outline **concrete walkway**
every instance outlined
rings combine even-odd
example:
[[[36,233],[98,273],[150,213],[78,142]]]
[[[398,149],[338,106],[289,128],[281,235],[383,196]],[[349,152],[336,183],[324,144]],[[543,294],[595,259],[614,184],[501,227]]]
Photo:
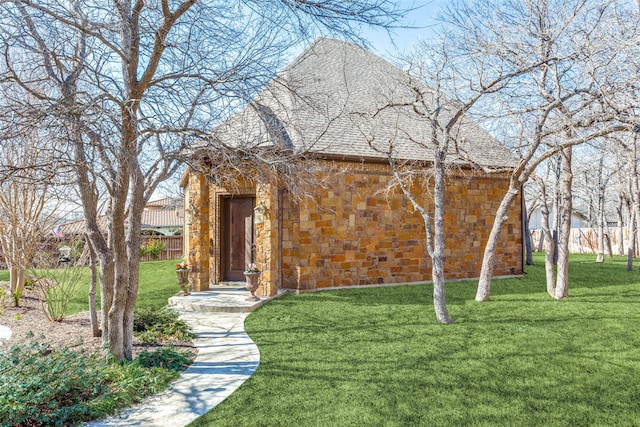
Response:
[[[257,347],[244,330],[244,321],[249,312],[268,301],[264,299],[256,303],[244,301],[249,292],[240,287],[217,287],[205,292],[199,292],[187,297],[171,297],[168,304],[180,312],[180,317],[190,325],[197,336],[194,341],[199,353],[194,363],[182,373],[181,377],[170,385],[170,389],[166,391],[148,398],[133,408],[121,411],[117,416],[84,424],[86,426],[166,426],[177,427],[184,426],[210,410],[225,399],[253,374],[259,364],[260,355]]]
[[[12,334],[12,330],[7,327],[0,325],[0,345],[2,345],[11,338]]]

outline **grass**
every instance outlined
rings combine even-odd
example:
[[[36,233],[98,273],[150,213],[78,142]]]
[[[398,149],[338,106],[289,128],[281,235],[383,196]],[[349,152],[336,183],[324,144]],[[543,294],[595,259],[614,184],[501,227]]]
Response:
[[[593,255],[580,255],[571,257],[569,299],[562,301],[551,300],[545,292],[543,259],[539,256],[523,278],[494,281],[490,303],[473,302],[477,282],[448,283],[447,304],[456,325],[438,325],[434,319],[430,286],[407,286],[350,290],[283,296],[248,316],[245,328],[261,349],[261,361],[257,372],[223,403],[194,422],[192,426],[461,426],[523,425],[528,426],[640,426],[640,272],[626,272],[624,258],[609,259],[603,264],[595,264]]]
[[[176,274],[175,272],[176,260],[142,262],[140,266],[139,293],[135,308],[148,308],[159,309],[167,305],[167,301],[170,296],[174,295],[180,290],[176,282]],[[86,268],[83,277],[82,283],[76,288],[72,297],[66,314],[71,314],[88,310],[88,293],[90,286],[90,270]],[[0,270],[0,281],[9,281],[9,270]],[[96,300],[99,309],[100,303],[100,291],[98,283],[97,288]]]
[[[174,295],[180,290],[176,282],[176,275],[175,270],[176,260],[169,260],[167,261],[160,261],[144,262],[140,264],[139,292],[136,304],[136,308],[148,308],[159,309],[167,305],[167,301],[170,296]],[[88,311],[88,293],[90,285],[90,273],[87,267],[86,279],[81,285],[77,287],[69,305],[68,314],[84,311]],[[100,306],[100,298],[99,285],[98,283],[96,299],[98,307]]]

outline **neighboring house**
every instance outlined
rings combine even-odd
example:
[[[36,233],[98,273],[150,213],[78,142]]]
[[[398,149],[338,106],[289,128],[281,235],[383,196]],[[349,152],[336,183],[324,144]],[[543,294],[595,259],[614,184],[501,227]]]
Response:
[[[165,236],[182,235],[184,227],[184,208],[182,199],[166,198],[148,202],[142,214],[142,234],[149,236],[155,235],[160,236]],[[57,231],[63,236],[84,234],[84,220],[79,220],[60,225],[54,233]],[[106,229],[106,218],[100,216],[99,221],[100,225]]]
[[[571,218],[571,228],[569,238],[569,249],[570,253],[597,253],[598,249],[598,228],[590,224],[586,215],[579,212],[573,211]],[[627,249],[629,244],[628,233],[628,227],[619,228],[617,222],[608,222],[604,228],[605,242],[605,252],[609,252],[624,255],[618,252],[619,247]],[[529,227],[532,239],[532,244],[533,250],[540,251],[545,250],[543,233],[541,222],[541,209],[537,206],[531,213],[529,217]],[[552,231],[554,229],[555,219],[553,210],[550,210],[549,217],[549,225]]]
[[[542,218],[541,211],[540,207],[536,207],[533,211],[529,213],[529,228],[531,231],[540,230],[542,229]],[[571,228],[584,228],[589,226],[588,221],[586,216],[578,212],[574,211],[571,216]],[[550,209],[549,216],[549,225],[552,230],[554,228],[554,224],[555,218],[553,209]]]
[[[179,235],[183,235],[184,225],[184,207],[182,199],[166,198],[148,202],[142,214],[142,234],[147,235],[162,235],[166,236]]]
[[[413,141],[427,141],[430,125],[406,108],[396,111],[390,108],[372,118],[372,113],[389,102],[400,98],[411,101],[413,94],[406,86],[409,79],[406,73],[357,45],[321,38],[280,74],[278,83],[272,83],[245,108],[217,129],[212,137],[221,139],[230,146],[246,147],[249,141],[258,141],[256,148],[303,151],[336,172],[323,178],[323,185],[318,185],[310,192],[314,199],[298,201],[274,179],[269,183],[255,184],[249,175],[223,187],[215,185],[207,176],[188,169],[180,183],[185,189],[186,225],[185,242],[191,268],[190,282],[194,290],[203,290],[218,282],[242,280],[245,266],[254,261],[261,271],[259,295],[272,296],[281,288],[303,292],[335,287],[423,282],[431,279],[431,261],[426,250],[424,221],[399,190],[385,191],[393,178],[384,150],[393,142],[396,157],[420,162],[425,168],[433,158],[431,150]],[[512,156],[477,124],[465,117],[458,131],[459,143],[466,156],[449,156],[457,167],[447,178],[445,228],[446,234],[445,279],[475,278],[479,275],[484,247],[498,206],[509,185],[508,174],[487,174],[469,166],[469,159],[476,164],[509,168],[516,164]],[[521,201],[518,197],[510,212],[495,257],[496,276],[523,274]],[[427,188],[417,196],[429,210],[434,208]],[[216,151],[200,154],[206,159],[201,164],[216,165]]]

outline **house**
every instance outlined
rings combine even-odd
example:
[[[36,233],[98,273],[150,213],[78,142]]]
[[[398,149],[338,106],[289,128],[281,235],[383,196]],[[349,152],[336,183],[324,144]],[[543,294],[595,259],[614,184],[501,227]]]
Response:
[[[542,213],[540,207],[536,207],[529,214],[529,228],[531,231],[540,230],[542,229]],[[574,210],[571,215],[571,228],[586,228],[590,226],[589,222],[586,216],[581,213]],[[550,209],[549,216],[549,224],[552,229],[554,228],[555,218],[553,209]]]
[[[151,201],[149,201],[145,207],[142,216],[142,234],[146,236],[165,236],[182,235],[184,226],[184,211],[183,200],[179,198],[164,198]],[[78,235],[84,234],[84,220],[77,220],[60,225],[56,230],[61,236]],[[106,218],[99,217],[100,226],[106,229]]]
[[[250,174],[228,181],[220,180],[215,151],[198,150],[198,156],[211,172],[188,169],[180,182],[185,191],[185,247],[191,267],[190,282],[193,290],[205,290],[212,284],[243,279],[245,266],[254,261],[261,271],[259,295],[273,296],[280,288],[304,292],[341,287],[422,282],[431,280],[431,262],[426,249],[424,222],[399,189],[388,189],[393,177],[385,152],[393,141],[394,155],[400,159],[413,160],[427,169],[433,159],[431,151],[419,142],[428,139],[429,124],[411,111],[413,95],[406,85],[413,79],[398,68],[357,45],[330,39],[320,39],[309,47],[245,108],[216,129],[213,136],[240,150],[257,149],[304,152],[317,164],[325,164],[327,172],[321,175],[322,183],[310,189],[305,198],[298,199],[274,177],[271,181],[253,179]],[[508,173],[487,174],[471,164],[509,168],[515,165],[514,157],[477,124],[465,117],[457,131],[463,155],[452,153],[449,158],[456,166],[447,178],[445,228],[446,232],[445,275],[447,279],[475,278],[479,275],[484,247],[497,209],[509,183]],[[521,199],[511,209],[501,239],[495,263],[495,275],[515,275],[523,272]],[[380,108],[399,99],[409,100],[409,109]],[[427,188],[416,195],[427,209],[433,209]]]
[[[142,235],[161,235],[165,236],[182,235],[184,226],[184,211],[183,200],[179,198],[165,198],[147,202],[142,215]]]
[[[569,236],[569,253],[589,253],[596,254],[598,251],[598,226],[590,221],[587,216],[578,211],[574,210],[571,214],[571,228]],[[604,229],[604,238],[605,250],[610,254],[616,253],[623,256],[629,245],[629,232],[628,227],[624,226],[620,227],[617,222],[606,222]],[[529,228],[531,235],[531,242],[533,250],[540,251],[545,250],[545,239],[542,227],[542,213],[540,207],[535,207],[529,215]],[[549,227],[553,234],[555,227],[555,217],[553,208],[550,208],[549,217]]]

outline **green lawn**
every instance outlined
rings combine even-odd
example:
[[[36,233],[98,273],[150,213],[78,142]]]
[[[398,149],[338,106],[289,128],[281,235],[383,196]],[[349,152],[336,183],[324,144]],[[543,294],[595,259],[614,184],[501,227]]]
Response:
[[[625,259],[619,258],[596,265],[593,255],[572,257],[570,299],[554,302],[546,294],[541,256],[524,278],[494,281],[490,303],[473,302],[477,282],[463,282],[447,284],[447,303],[456,325],[435,324],[431,296],[431,286],[409,286],[348,290],[285,296],[275,300],[248,316],[246,329],[259,346],[262,361],[254,376],[222,404],[194,422],[195,426],[456,426],[469,425],[504,426],[533,426],[640,425],[640,271],[625,272]]]
[[[161,308],[167,305],[167,301],[170,296],[174,295],[180,290],[176,282],[175,266],[178,261],[174,260],[162,261],[144,262],[140,264],[139,292],[136,307],[139,308]],[[88,292],[90,284],[90,273],[87,268],[86,278],[80,286],[78,286],[69,305],[68,314],[88,310]],[[99,308],[100,301],[99,284],[96,297]]]
[[[176,294],[180,290],[176,282],[175,265],[180,260],[162,261],[144,262],[140,264],[140,271],[139,292],[136,307],[141,308],[161,308],[167,305],[167,299],[171,296]],[[76,289],[69,305],[67,314],[71,314],[82,311],[88,311],[88,293],[90,285],[90,270],[86,268],[83,279]],[[9,274],[8,270],[0,270],[0,281],[9,281]],[[98,286],[96,300],[99,308],[100,300],[99,284]]]

